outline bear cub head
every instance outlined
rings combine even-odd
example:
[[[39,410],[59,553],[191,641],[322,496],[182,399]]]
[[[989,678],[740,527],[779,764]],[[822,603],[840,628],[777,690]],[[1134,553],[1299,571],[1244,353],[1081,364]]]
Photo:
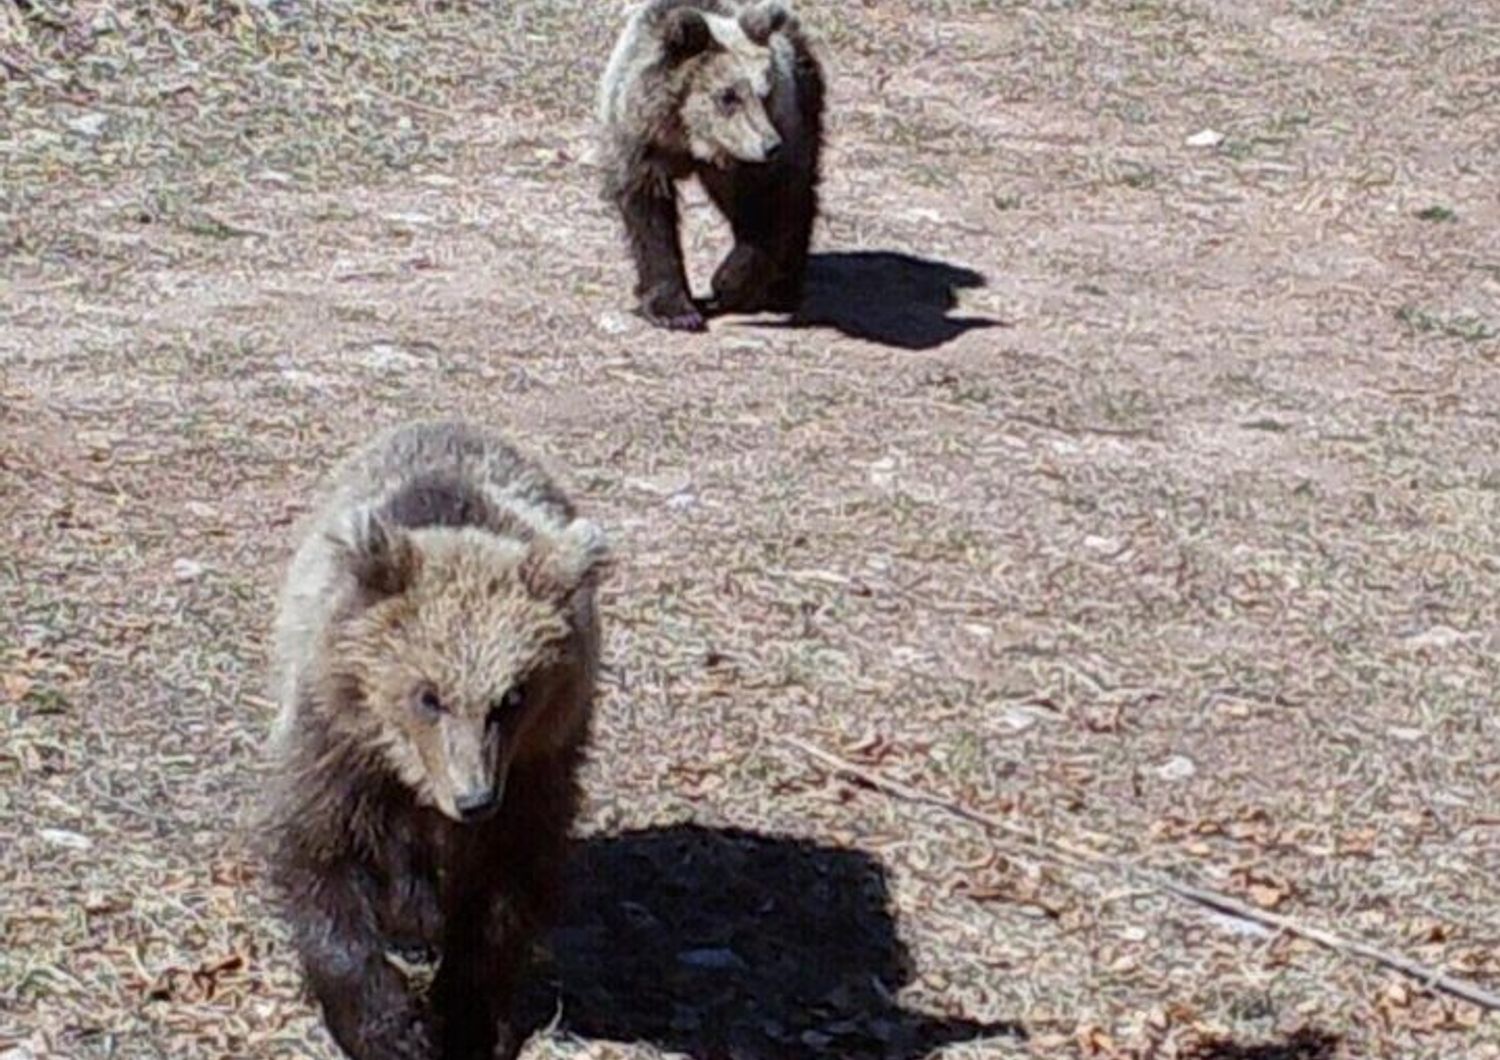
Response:
[[[768,100],[777,85],[780,57],[773,36],[787,27],[792,17],[782,0],[764,0],[728,15],[685,5],[667,9],[658,28],[663,63],[671,73],[672,98],[679,100],[677,115],[688,151],[697,161],[723,167],[735,162],[758,164],[774,160],[783,141],[768,111]]]
[[[333,541],[344,576],[344,597],[332,631],[332,673],[340,709],[334,722],[357,735],[422,803],[461,823],[487,818],[499,807],[512,765],[565,747],[579,737],[586,715],[587,629],[592,620],[593,577],[608,557],[602,532],[588,520],[576,519],[560,530],[534,530],[521,540],[472,527],[402,528],[369,511],[359,511]]]

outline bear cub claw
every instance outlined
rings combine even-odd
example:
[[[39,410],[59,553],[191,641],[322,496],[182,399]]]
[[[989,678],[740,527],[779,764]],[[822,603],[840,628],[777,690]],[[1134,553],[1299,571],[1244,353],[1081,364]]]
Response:
[[[697,332],[705,331],[707,326],[704,314],[691,298],[684,294],[676,292],[658,292],[643,299],[638,312],[647,320],[654,325],[670,330]]]

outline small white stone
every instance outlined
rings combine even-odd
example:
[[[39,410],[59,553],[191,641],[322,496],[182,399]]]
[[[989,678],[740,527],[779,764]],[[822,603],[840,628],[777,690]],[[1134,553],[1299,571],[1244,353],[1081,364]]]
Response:
[[[1400,726],[1394,726],[1387,729],[1388,735],[1394,739],[1404,742],[1416,742],[1424,738],[1425,733],[1421,728]]]
[[[597,321],[597,327],[606,334],[615,335],[624,334],[632,329],[631,321],[619,312],[607,312],[600,315]]]
[[[1157,768],[1157,774],[1161,779],[1171,782],[1186,780],[1194,776],[1197,771],[1195,763],[1184,755],[1174,755]]]
[[[401,371],[408,371],[421,366],[422,360],[398,346],[387,343],[374,343],[360,355],[359,360],[367,367],[378,370]]]
[[[676,494],[692,490],[691,482],[682,476],[663,476],[656,478],[632,477],[625,480],[625,485],[642,492],[652,494],[665,500]]]
[[[935,209],[924,207],[913,207],[901,212],[904,219],[915,221],[936,224],[942,224],[946,219],[942,213]]]
[[[81,851],[92,849],[93,844],[90,838],[74,831],[63,829],[49,829],[45,828],[38,831],[38,836],[45,841],[53,845]]]
[[[1476,635],[1443,625],[1437,625],[1404,638],[1406,645],[1412,648],[1443,648],[1467,641]]]
[[[1206,128],[1187,137],[1185,143],[1192,147],[1216,147],[1224,141],[1224,134],[1210,128]]]
[[[65,120],[64,124],[73,131],[88,137],[96,137],[100,135],[108,121],[107,115],[96,112],[90,112]]]
[[[179,581],[189,581],[200,577],[205,571],[204,565],[197,561],[185,558],[179,558],[173,562],[173,574],[175,579]]]
[[[281,369],[279,373],[284,381],[292,386],[309,390],[325,390],[330,388],[331,380],[325,375],[296,368],[287,367]]]
[[[411,226],[422,226],[432,224],[435,220],[429,215],[417,212],[395,212],[383,215],[383,219],[393,224]]]
[[[1013,732],[1024,732],[1037,724],[1037,717],[1033,712],[1022,708],[1009,708],[1001,717],[1001,722]]]

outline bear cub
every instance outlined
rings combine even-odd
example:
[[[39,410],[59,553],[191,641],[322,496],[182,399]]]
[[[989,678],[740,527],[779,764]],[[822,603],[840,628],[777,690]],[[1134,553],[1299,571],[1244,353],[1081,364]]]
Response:
[[[794,16],[782,0],[742,4],[732,0],[648,0],[628,17],[603,76],[599,101],[605,198],[620,210],[637,275],[636,294],[643,317],[670,329],[703,330],[705,312],[795,311],[801,300],[811,233],[816,216],[824,98],[824,76]],[[679,237],[675,182],[695,175],[732,228],[735,246],[712,277],[712,296],[705,306],[695,303],[688,289]]]
[[[580,797],[575,779],[588,733],[600,641],[593,589],[607,559],[603,536],[537,467],[494,433],[455,422],[414,423],[384,434],[346,460],[333,476],[290,564],[276,623],[272,672],[280,710],[273,734],[273,780],[264,819],[271,873],[310,986],[335,1041],[355,1060],[493,1060],[519,1051],[509,1003],[533,939],[555,913],[569,828]],[[442,957],[429,991],[413,990],[387,954],[416,951]]]

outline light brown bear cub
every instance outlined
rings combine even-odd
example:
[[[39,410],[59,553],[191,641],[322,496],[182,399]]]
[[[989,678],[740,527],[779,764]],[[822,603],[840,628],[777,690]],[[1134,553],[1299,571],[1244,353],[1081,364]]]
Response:
[[[801,300],[811,233],[816,216],[825,87],[821,68],[784,0],[646,0],[628,18],[604,73],[599,100],[606,197],[620,210],[637,273],[636,293],[641,313],[653,323],[672,329],[702,330],[705,311],[794,311]],[[689,292],[680,245],[675,182],[695,175],[732,227],[736,245],[712,278],[712,297],[706,306],[695,303]]]
[[[272,872],[310,985],[335,1040],[355,1060],[493,1060],[514,1055],[521,1045],[511,1025],[510,999],[533,938],[555,912],[568,829],[579,801],[575,778],[588,732],[600,637],[592,594],[606,556],[603,537],[535,466],[494,433],[455,423],[417,423],[382,435],[339,468],[308,525],[287,576],[276,628],[273,672],[281,707],[274,735],[276,778],[268,815]],[[428,1003],[410,989],[386,953],[415,947],[442,955]]]

